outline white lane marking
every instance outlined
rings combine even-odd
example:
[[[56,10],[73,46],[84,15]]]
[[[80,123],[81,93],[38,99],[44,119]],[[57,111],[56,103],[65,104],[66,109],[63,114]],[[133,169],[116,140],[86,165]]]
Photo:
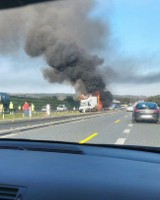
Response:
[[[134,125],[132,124],[128,124],[128,127],[132,127]]]
[[[125,142],[126,138],[118,138],[116,142],[114,143],[117,144],[123,145]]]
[[[126,129],[122,132],[124,133],[128,133],[127,134],[132,130],[128,129]]]
[[[21,126],[23,127],[19,127],[15,128],[11,127],[12,128],[0,130],[0,133],[3,132],[1,133],[12,130],[17,130],[27,128],[27,126]]]
[[[12,130],[10,129],[3,129],[5,130],[1,130],[0,133],[3,132],[1,133]]]
[[[15,136],[18,134],[10,134],[8,135],[0,136],[0,138],[3,138]]]

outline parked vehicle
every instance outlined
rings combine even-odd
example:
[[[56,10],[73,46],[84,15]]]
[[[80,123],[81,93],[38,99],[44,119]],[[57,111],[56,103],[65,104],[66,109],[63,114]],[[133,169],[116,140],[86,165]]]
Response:
[[[3,104],[4,112],[7,113],[8,112],[9,114],[9,106],[10,100],[11,100],[9,95],[5,93],[1,93],[0,91],[0,104]]]
[[[67,111],[68,110],[66,106],[63,104],[57,106],[57,111]]]
[[[43,106],[41,110],[42,112],[46,112],[47,109],[46,106],[47,105]]]

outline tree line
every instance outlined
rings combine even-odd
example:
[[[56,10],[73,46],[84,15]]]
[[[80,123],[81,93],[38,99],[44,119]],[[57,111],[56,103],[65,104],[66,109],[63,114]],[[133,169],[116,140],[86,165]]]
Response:
[[[147,101],[151,102],[155,102],[159,105],[157,106],[160,106],[160,95],[155,95],[157,96],[151,96],[147,98]]]
[[[155,95],[157,96],[151,96],[144,98],[144,101],[152,102],[156,102],[158,105],[159,107],[160,105],[160,95]],[[120,98],[116,98],[122,102],[120,103],[127,103],[125,104],[133,103],[137,101],[139,101],[139,99],[133,98],[124,98],[126,97],[122,98],[124,97],[118,97]]]

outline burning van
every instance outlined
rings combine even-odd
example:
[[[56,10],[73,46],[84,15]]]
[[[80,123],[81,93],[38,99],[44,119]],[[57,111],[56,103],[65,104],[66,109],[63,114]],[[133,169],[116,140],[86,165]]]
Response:
[[[79,111],[85,113],[85,112],[100,111],[103,109],[102,102],[100,100],[100,96],[98,92],[94,95],[86,96],[82,95],[84,96],[81,96]]]

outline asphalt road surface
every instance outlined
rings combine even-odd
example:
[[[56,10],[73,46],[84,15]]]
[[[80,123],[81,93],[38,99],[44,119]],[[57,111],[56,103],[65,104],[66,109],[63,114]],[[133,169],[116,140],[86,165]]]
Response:
[[[160,146],[160,124],[150,123],[140,122],[142,123],[131,123],[131,113],[125,112],[126,111],[121,111],[116,113],[108,113],[95,117],[91,117],[87,119],[81,119],[77,121],[48,126],[48,127],[39,128],[23,131],[10,133],[9,135],[4,136],[0,136],[0,138],[21,138],[30,139],[47,140],[62,141],[71,142],[75,142],[83,144],[85,143],[104,144],[108,144],[131,145],[139,145],[156,146]]]
[[[78,117],[79,118],[92,114],[90,115],[94,115],[94,113],[85,113],[87,114],[83,114],[75,115],[77,114],[70,115],[66,115],[62,116],[64,115],[57,117],[59,116],[50,117],[34,118],[29,118],[10,120],[3,121],[2,119],[0,122],[0,131],[2,131],[8,129],[14,129],[27,126],[40,125],[46,123],[53,122],[57,121],[56,122],[69,119]]]

